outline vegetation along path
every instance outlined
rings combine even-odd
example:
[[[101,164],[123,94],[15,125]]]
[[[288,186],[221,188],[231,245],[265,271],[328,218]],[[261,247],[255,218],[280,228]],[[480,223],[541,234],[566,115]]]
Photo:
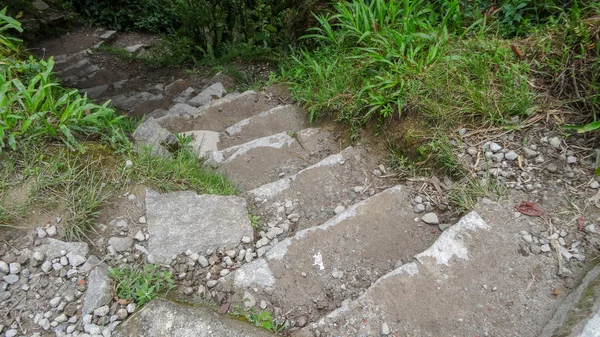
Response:
[[[15,39],[2,41],[2,148],[0,214],[0,332],[7,336],[450,336],[600,336],[600,266],[596,266],[600,244],[600,183],[595,174],[594,140],[551,125],[567,115],[562,109],[531,111],[528,83],[517,84],[510,98],[525,100],[511,107],[529,112],[503,117],[511,99],[490,92],[479,98],[493,118],[503,118],[503,126],[476,126],[466,116],[469,105],[441,117],[440,110],[456,108],[440,97],[436,112],[428,87],[402,94],[409,109],[425,109],[430,115],[421,120],[410,113],[401,120],[402,128],[359,118],[355,111],[397,114],[390,101],[366,101],[365,90],[373,97],[397,86],[364,86],[360,93],[352,93],[353,82],[342,82],[337,70],[356,81],[354,58],[340,59],[319,78],[306,67],[306,58],[331,57],[328,48],[342,52],[351,36],[327,35],[329,21],[318,16],[321,47],[296,57],[297,71],[281,70],[289,83],[273,80],[271,84],[244,91],[225,73],[207,77],[175,67],[154,68],[142,62],[159,40],[158,36],[87,27],[30,44],[31,51],[44,61],[19,61]],[[496,56],[482,51],[470,66],[488,66],[514,56],[508,47],[495,46]],[[433,74],[443,90],[455,91],[457,101],[474,103],[456,91],[471,95],[469,78],[457,83],[443,83],[442,73]],[[443,119],[442,136],[417,142],[431,117]],[[395,73],[388,66],[406,67],[398,60],[375,66],[383,72]],[[349,128],[323,116],[334,108]],[[344,86],[353,97],[322,87],[324,83]],[[472,52],[468,42],[456,47],[462,61]],[[423,74],[407,79],[427,81],[427,65],[413,64]],[[2,13],[0,24],[18,30],[18,23]],[[363,48],[375,62],[381,50]],[[340,2],[332,8],[342,14],[344,4],[357,11],[350,3]],[[434,65],[440,68],[457,66],[444,59]],[[499,74],[483,79],[496,86]],[[381,22],[380,44],[383,49],[385,26]],[[16,112],[24,117],[9,125]],[[53,92],[59,86],[78,89]],[[114,109],[137,120],[115,115]],[[428,97],[419,106],[414,97]],[[32,77],[39,70],[48,77]],[[62,84],[53,82],[52,71]]]

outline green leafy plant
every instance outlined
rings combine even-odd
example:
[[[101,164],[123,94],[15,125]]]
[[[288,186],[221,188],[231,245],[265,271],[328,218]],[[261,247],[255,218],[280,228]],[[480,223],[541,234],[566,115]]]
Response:
[[[270,312],[266,311],[256,312],[255,308],[247,308],[242,305],[238,305],[232,310],[231,314],[238,317],[244,317],[247,321],[256,326],[276,333],[280,333],[285,329],[284,325],[279,322],[274,320]]]
[[[18,51],[20,46],[21,40],[10,36],[3,32],[10,30],[10,29],[15,30],[20,33],[23,32],[21,25],[18,21],[7,15],[6,16],[7,6],[0,11],[0,56],[5,57],[9,55]]]
[[[21,31],[20,24],[15,20],[5,15],[6,9],[0,12],[0,104],[0,151],[10,148],[15,151],[19,142],[37,139],[59,139],[70,149],[84,151],[81,140],[100,139],[109,143],[116,149],[128,147],[129,143],[125,135],[125,130],[129,124],[123,116],[117,116],[114,109],[108,108],[108,104],[98,105],[81,96],[77,91],[64,89],[53,76],[54,58],[38,61],[31,57],[26,60],[15,59],[14,54],[19,49],[20,40],[10,37],[6,31],[10,29]]]
[[[166,270],[161,270],[160,266],[152,265],[145,265],[141,267],[137,266],[128,268],[109,268],[109,275],[114,281],[114,285],[115,293],[120,299],[131,300],[142,306],[163,293],[174,288],[174,282],[172,278],[172,274]]]
[[[249,214],[249,217],[251,222],[251,226],[256,229],[260,229],[261,225],[260,221],[261,217],[257,215],[251,214]]]

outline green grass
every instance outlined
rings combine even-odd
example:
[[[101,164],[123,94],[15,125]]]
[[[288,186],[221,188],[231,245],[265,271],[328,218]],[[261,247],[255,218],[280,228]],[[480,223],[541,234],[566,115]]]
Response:
[[[142,306],[161,294],[174,288],[174,283],[171,272],[165,270],[161,270],[159,266],[153,265],[146,265],[127,268],[109,268],[110,277],[114,280],[114,287],[116,296],[120,299],[131,300],[140,306]]]
[[[256,312],[255,308],[247,308],[242,305],[237,305],[231,313],[231,314],[237,317],[241,317],[247,320],[251,324],[262,328],[272,332],[278,333],[282,332],[285,328],[283,324],[273,319],[272,314],[267,311]]]
[[[486,197],[501,198],[505,191],[505,187],[501,185],[497,178],[490,175],[488,170],[486,174],[483,178],[468,176],[453,185],[449,192],[449,198],[450,204],[460,211],[467,211],[473,208],[480,198]]]
[[[41,207],[49,211],[64,209],[66,216],[61,224],[66,240],[81,240],[87,238],[89,233],[95,229],[96,219],[99,215],[100,208],[103,204],[113,193],[115,189],[110,169],[106,167],[102,160],[88,154],[73,153],[60,148],[54,149],[54,153],[40,147],[35,165],[30,163],[28,167],[30,172],[28,178],[33,182],[29,206]]]
[[[153,156],[148,149],[132,155],[133,167],[124,172],[128,175],[130,180],[149,185],[158,190],[163,192],[187,190],[193,190],[199,193],[203,193],[225,195],[232,195],[237,194],[237,190],[231,182],[222,174],[203,165],[202,161],[198,157],[191,149],[185,147],[173,154],[173,158]]]

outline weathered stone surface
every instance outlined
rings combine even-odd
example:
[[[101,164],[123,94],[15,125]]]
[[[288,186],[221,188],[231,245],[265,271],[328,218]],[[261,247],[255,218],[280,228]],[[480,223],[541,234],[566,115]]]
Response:
[[[146,46],[143,44],[135,44],[137,45],[133,45],[123,48],[127,51],[134,54],[138,52],[144,48]]]
[[[178,103],[169,109],[167,115],[181,116],[185,116],[190,117],[198,115],[200,113],[199,109],[190,105],[181,103]]]
[[[174,303],[164,299],[156,299],[147,305],[141,310],[118,327],[112,336],[117,337],[142,336],[147,337],[171,336],[184,337],[264,337],[275,336],[266,330],[254,327],[247,323],[216,313],[209,309]]]
[[[32,6],[36,9],[40,11],[43,11],[49,8],[49,5],[44,2],[45,1],[39,0],[35,0],[32,4]]]
[[[152,147],[152,153],[156,155],[168,155],[170,146],[172,148],[177,146],[178,142],[175,136],[170,133],[170,132],[159,125],[154,118],[149,118],[135,130],[132,136],[136,141],[137,147],[145,146]]]
[[[600,332],[600,265],[598,265],[588,272],[578,287],[565,298],[552,317],[546,325],[539,336],[542,337],[549,337],[557,335],[559,331],[563,336],[576,337],[597,337]],[[595,303],[590,308],[589,303]]]
[[[217,151],[220,135],[218,132],[210,131],[191,131],[189,132],[185,132],[182,134],[192,137],[193,141],[189,144],[199,156],[203,157],[208,152]]]
[[[128,97],[122,97],[116,96],[118,97],[113,98],[113,102],[114,106],[120,109],[125,110],[130,110],[139,104],[149,101],[161,99],[165,97],[161,94],[155,95],[148,92],[140,92]]]
[[[113,237],[108,240],[108,244],[112,246],[118,252],[126,251],[126,250],[130,249],[133,244],[133,239],[129,237]]]
[[[101,85],[97,86],[83,89],[80,90],[81,93],[85,93],[90,98],[94,99],[99,97],[108,90],[109,86],[107,85]]]
[[[253,231],[248,215],[247,206],[244,198],[232,196],[202,195],[189,191],[160,194],[152,190],[146,190],[146,203],[149,238],[149,251],[157,263],[169,263],[174,255],[190,250],[194,252],[204,252],[208,249],[214,250],[220,247],[236,247],[243,236],[253,237]]]
[[[270,136],[256,139],[246,143],[210,153],[210,161],[213,165],[218,166],[227,173],[228,177],[243,190],[255,188],[263,184],[277,180],[279,177],[279,173],[289,174],[294,173],[305,167],[309,164],[304,158],[308,158],[309,154],[303,149],[297,141],[284,132]]]
[[[311,322],[318,321],[320,317],[319,311],[330,311],[336,308],[334,303],[316,302],[312,299],[325,299],[332,289],[340,289],[349,280],[361,280],[367,286],[378,279],[381,274],[392,270],[393,265],[390,261],[409,260],[430,246],[434,238],[429,235],[430,231],[426,226],[415,226],[409,195],[401,186],[395,186],[353,205],[321,225],[298,231],[294,236],[284,239],[272,247],[262,258],[244,265],[235,271],[234,285],[239,288],[250,289],[272,287],[272,298],[267,298],[269,302],[277,301],[277,305],[284,312],[293,311],[293,308],[305,308],[300,314],[309,316]],[[336,294],[336,300],[342,301],[353,297],[347,292],[342,294]]]
[[[57,258],[62,256],[61,251],[65,251],[71,253],[82,256],[87,256],[89,249],[87,243],[79,242],[65,242],[51,238],[47,240],[50,242],[37,248],[37,250],[45,255],[46,259],[50,259]]]
[[[107,41],[113,40],[115,36],[116,37],[117,32],[114,30],[107,30],[107,31],[103,33],[100,37],[100,39]]]
[[[293,105],[283,105],[263,112],[259,114],[241,121],[229,127],[225,130],[227,138],[223,139],[222,144],[219,144],[221,149],[245,143],[254,139],[272,135],[283,131],[290,132],[296,132],[308,126],[306,118],[300,107]]]
[[[200,94],[193,98],[188,101],[188,104],[192,106],[199,107],[205,105],[209,103],[213,100],[221,98],[225,95],[226,91],[221,83],[215,83],[202,91]]]
[[[82,309],[82,315],[86,315],[92,312],[99,307],[109,304],[112,297],[111,294],[112,286],[108,271],[108,265],[101,263],[89,274],[87,281],[87,288],[84,299],[84,303]]]

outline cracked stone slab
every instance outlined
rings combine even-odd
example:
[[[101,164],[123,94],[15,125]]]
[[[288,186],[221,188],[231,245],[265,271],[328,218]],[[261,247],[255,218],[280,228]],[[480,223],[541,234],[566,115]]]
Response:
[[[228,177],[238,185],[242,190],[246,190],[254,188],[266,183],[277,180],[281,174],[292,174],[309,165],[310,164],[308,154],[299,144],[296,140],[290,137],[287,133],[283,132],[278,134],[253,140],[247,143],[235,146],[219,151],[211,152],[209,156],[209,161],[213,166],[217,166],[227,173]]]
[[[189,250],[196,252],[204,252],[208,249],[216,250],[221,247],[236,247],[244,236],[253,238],[254,232],[249,219],[246,202],[243,198],[234,196],[199,195],[191,191],[177,192],[161,194],[152,190],[146,190],[146,202],[148,231],[150,235],[148,249],[155,261],[162,264],[169,264],[173,256]]]
[[[212,310],[204,307],[172,302],[166,299],[160,298],[152,301],[133,316],[125,321],[113,332],[112,336],[119,337],[139,336],[148,337],[174,336],[181,337],[261,337],[276,336],[266,330],[255,327],[250,324],[226,315],[219,315]]]
[[[109,87],[109,85],[99,85],[99,86],[88,88],[78,90],[82,93],[85,93],[90,98],[94,99],[99,97],[107,91]]]

